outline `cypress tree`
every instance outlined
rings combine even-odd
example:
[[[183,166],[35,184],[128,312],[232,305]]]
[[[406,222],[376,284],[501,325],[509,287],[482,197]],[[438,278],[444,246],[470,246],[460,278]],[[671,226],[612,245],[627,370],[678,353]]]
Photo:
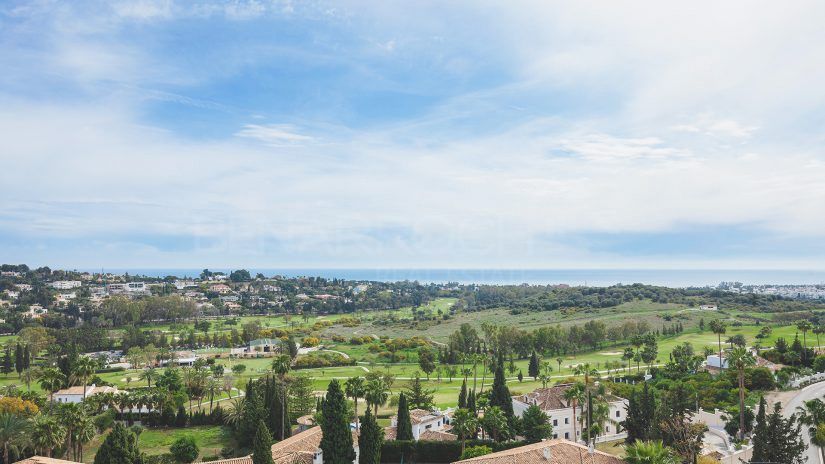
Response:
[[[464,380],[459,394],[458,401],[458,408],[466,408],[467,406],[467,387],[466,380]]]
[[[753,432],[753,441],[752,462],[766,462],[767,456],[766,452],[767,436],[767,427],[766,414],[767,404],[764,396],[760,397],[760,401],[757,413],[755,426]]]
[[[244,402],[243,413],[237,428],[238,440],[241,446],[248,447],[251,443],[256,434],[259,422],[262,418],[262,411],[263,407],[261,399],[258,394],[252,380],[247,383],[246,396]]]
[[[273,464],[273,459],[271,450],[272,438],[266,425],[263,420],[259,420],[253,444],[252,464]]]
[[[188,418],[186,411],[183,405],[180,405],[178,408],[176,417],[175,422],[176,427],[186,427]]]
[[[329,385],[321,413],[321,427],[323,436],[320,444],[324,464],[351,464],[355,458],[355,453],[350,429],[349,412],[343,392],[337,379],[333,379]]]
[[[494,379],[489,402],[490,407],[498,406],[505,414],[512,427],[515,417],[512,402],[512,398],[509,389],[506,384],[506,380],[504,374],[503,361],[503,357],[499,354],[496,366]]]
[[[359,451],[358,464],[380,464],[381,449],[384,439],[384,431],[378,424],[375,418],[371,413],[368,407],[362,420],[359,438]]]
[[[15,369],[19,376],[24,369],[23,356],[23,351],[21,345],[18,343],[15,350]]]
[[[287,406],[283,401],[283,388],[273,381],[268,387],[267,398],[267,425],[273,432],[275,439],[282,440],[291,436],[289,423],[282,424],[284,417],[289,418],[289,413],[283,409]],[[285,432],[281,436],[281,430]]]
[[[538,357],[536,351],[533,351],[530,358],[528,368],[528,375],[532,377],[536,380],[540,372],[539,363]]]
[[[402,391],[399,396],[397,416],[397,427],[396,440],[413,440],[412,426],[406,397]]]
[[[477,412],[476,399],[475,392],[471,390],[468,395],[467,404],[467,409],[473,412],[474,416]]]
[[[11,352],[11,348],[7,346],[5,350],[5,354],[3,360],[3,365],[2,369],[4,374],[10,374],[14,369],[13,365],[13,361]]]
[[[28,345],[26,345],[25,347],[24,345],[23,356],[23,370],[29,369],[30,367],[31,355],[30,350]]]
[[[137,446],[137,436],[120,422],[116,422],[112,430],[107,436],[95,455],[94,464],[143,464],[144,460]]]

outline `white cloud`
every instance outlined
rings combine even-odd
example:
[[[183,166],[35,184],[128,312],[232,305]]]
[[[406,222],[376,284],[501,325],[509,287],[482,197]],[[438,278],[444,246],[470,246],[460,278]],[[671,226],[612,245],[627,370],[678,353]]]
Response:
[[[240,130],[235,135],[239,137],[255,139],[267,144],[275,146],[306,143],[314,140],[313,137],[298,133],[294,126],[286,124],[273,124],[269,125],[247,124]]]
[[[436,88],[433,108],[413,118],[348,128],[316,108],[288,119],[241,110],[259,123],[224,128],[229,137],[193,138],[146,119],[143,106],[147,97],[227,113],[229,104],[198,97],[199,85],[254,65],[258,50],[252,43],[206,69],[187,69],[173,57],[163,57],[128,40],[102,40],[89,32],[118,27],[107,20],[50,32],[40,66],[16,66],[5,82],[19,82],[57,70],[83,85],[89,98],[65,103],[0,93],[2,216],[2,230],[36,240],[49,236],[70,237],[184,235],[199,244],[196,252],[169,252],[121,240],[105,249],[75,255],[89,266],[106,259],[129,265],[273,265],[477,266],[546,267],[609,265],[674,265],[667,261],[593,253],[565,240],[571,233],[662,233],[687,224],[708,227],[749,224],[785,237],[825,237],[822,137],[795,123],[821,108],[825,97],[821,5],[810,1],[792,5],[702,2],[678,5],[655,2],[610,3],[582,1],[488,5],[433,3],[336,6],[335,27],[367,28],[364,49],[341,49],[335,67],[354,63],[369,78],[338,90],[368,93],[383,75],[362,58],[400,59],[401,75],[423,65],[438,79],[462,76],[467,82],[444,99]],[[120,21],[174,18],[178,15],[225,14],[235,19],[264,17],[264,8],[295,14],[288,3],[275,8],[260,1],[205,5],[197,11],[181,11],[179,3],[148,1],[118,6]],[[19,50],[0,49],[0,58],[22,64]],[[694,263],[725,264],[714,256],[696,256]],[[494,70],[481,85],[473,84],[474,73]],[[821,266],[821,256],[811,255],[802,264]],[[376,44],[396,53],[376,53]],[[758,255],[744,261],[765,264]],[[788,257],[776,264],[800,264]],[[305,120],[321,112],[323,121]]]

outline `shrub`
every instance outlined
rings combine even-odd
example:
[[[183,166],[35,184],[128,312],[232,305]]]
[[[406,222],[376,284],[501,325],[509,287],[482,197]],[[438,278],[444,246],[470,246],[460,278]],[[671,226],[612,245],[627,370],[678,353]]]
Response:
[[[193,462],[198,456],[200,451],[195,440],[192,436],[187,435],[176,440],[170,447],[170,452],[176,461],[187,464]]]
[[[490,447],[482,445],[478,445],[480,446],[467,447],[460,457],[461,460],[468,459],[485,455],[492,453],[492,449]]]
[[[298,357],[295,363],[295,369],[310,368],[317,368],[343,366],[351,365],[355,364],[355,358],[346,358],[339,353],[327,352],[314,352],[309,354]]]
[[[96,415],[93,420],[96,427],[99,431],[103,431],[108,429],[113,426],[115,418],[115,409],[108,409],[100,414]]]

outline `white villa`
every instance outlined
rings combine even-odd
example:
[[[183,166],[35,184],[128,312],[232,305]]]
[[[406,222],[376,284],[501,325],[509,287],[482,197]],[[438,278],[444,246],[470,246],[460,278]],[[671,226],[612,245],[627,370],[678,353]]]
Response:
[[[414,440],[437,441],[452,441],[457,439],[457,436],[448,432],[452,427],[450,424],[450,411],[443,411],[437,410],[430,411],[419,409],[413,409],[409,411],[410,415],[413,436]],[[391,426],[385,429],[385,439],[390,440],[395,439],[396,435],[398,421],[397,416],[393,416],[391,420]]]
[[[52,287],[59,290],[68,290],[81,287],[83,282],[79,281],[67,281],[56,281],[51,283]]]
[[[86,393],[84,398],[84,386],[75,386],[60,390],[54,393],[53,397],[53,401],[59,403],[81,403],[84,399],[100,393],[118,393],[117,387],[104,386],[98,387],[93,384],[86,387]]]
[[[577,436],[573,437],[574,430],[573,407],[564,397],[565,393],[573,384],[563,384],[551,387],[538,389],[530,393],[513,397],[513,406],[515,414],[521,417],[526,409],[532,405],[536,405],[549,416],[549,419],[553,426],[553,439],[565,439],[578,442],[582,439],[581,412],[580,408],[576,407],[576,417],[575,432]],[[604,425],[606,434],[597,438],[597,442],[617,440],[626,436],[618,424],[625,419],[628,400],[608,394],[609,413],[610,421]]]

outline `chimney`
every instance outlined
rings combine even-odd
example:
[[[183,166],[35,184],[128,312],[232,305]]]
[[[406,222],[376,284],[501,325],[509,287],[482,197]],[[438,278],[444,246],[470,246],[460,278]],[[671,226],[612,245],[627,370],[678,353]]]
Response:
[[[549,462],[551,459],[551,449],[550,447],[547,447],[543,448],[543,456],[545,460]]]

